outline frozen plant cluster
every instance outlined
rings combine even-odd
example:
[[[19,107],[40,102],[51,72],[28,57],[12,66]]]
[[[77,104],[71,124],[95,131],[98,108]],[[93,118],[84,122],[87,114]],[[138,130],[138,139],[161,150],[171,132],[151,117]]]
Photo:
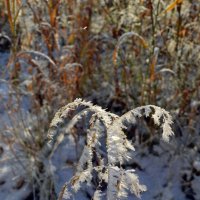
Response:
[[[93,200],[107,199],[112,200],[127,198],[129,193],[131,193],[139,197],[141,192],[146,191],[146,186],[139,183],[139,180],[133,169],[124,169],[123,165],[131,158],[131,152],[134,151],[134,147],[130,141],[128,140],[124,131],[130,124],[136,124],[137,118],[146,117],[152,118],[155,124],[163,129],[162,137],[166,142],[173,133],[171,128],[172,120],[168,112],[161,108],[153,105],[150,105],[138,107],[126,113],[120,117],[105,110],[98,106],[93,105],[91,102],[87,102],[81,99],[76,99],[75,101],[61,108],[55,115],[50,125],[49,134],[50,141],[48,147],[43,150],[48,152],[48,151],[56,148],[61,140],[58,138],[63,138],[65,134],[70,134],[71,130],[78,124],[83,122],[86,127],[86,143],[77,165],[76,172],[72,179],[63,186],[59,199],[69,199],[81,189],[85,185],[95,188],[93,192]]]

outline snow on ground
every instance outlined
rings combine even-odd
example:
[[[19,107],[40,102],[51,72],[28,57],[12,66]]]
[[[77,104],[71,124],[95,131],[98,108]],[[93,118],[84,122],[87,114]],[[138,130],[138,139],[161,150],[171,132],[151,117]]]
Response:
[[[0,142],[0,150],[1,148],[0,157],[0,199],[9,200],[20,200],[24,199],[30,194],[31,190],[30,186],[27,183],[21,172],[23,170],[22,168],[10,150],[9,146],[5,145],[4,143]]]

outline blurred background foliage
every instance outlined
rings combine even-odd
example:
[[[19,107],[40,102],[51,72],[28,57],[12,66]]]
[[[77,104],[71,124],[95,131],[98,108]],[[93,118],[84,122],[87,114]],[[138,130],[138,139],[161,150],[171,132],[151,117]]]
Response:
[[[199,116],[200,111],[200,1],[189,0],[68,0],[5,0],[0,2],[0,50],[1,54],[0,67],[1,90],[0,97],[0,106],[2,119],[1,128],[1,138],[4,143],[9,143],[10,147],[16,142],[28,161],[26,165],[37,166],[38,172],[35,176],[44,175],[37,161],[38,154],[46,142],[46,136],[50,120],[58,108],[80,97],[90,101],[118,114],[122,114],[134,107],[149,104],[153,104],[163,107],[174,115],[174,128],[176,137],[183,137],[185,133],[189,134],[184,141],[185,146],[194,149],[197,154],[200,150],[198,145],[200,132]],[[152,144],[152,130],[146,131],[149,135],[144,137],[139,141]],[[134,135],[136,127],[132,127],[127,135],[135,141]],[[20,156],[13,150],[16,157],[20,160]],[[152,123],[146,119],[147,125]]]

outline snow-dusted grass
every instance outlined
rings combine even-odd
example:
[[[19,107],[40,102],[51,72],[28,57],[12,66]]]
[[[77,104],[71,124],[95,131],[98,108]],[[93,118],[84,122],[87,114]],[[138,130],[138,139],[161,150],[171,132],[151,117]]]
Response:
[[[143,117],[151,117],[156,125],[162,127],[163,131],[162,138],[168,142],[169,136],[174,135],[171,128],[172,120],[168,112],[161,108],[152,105],[139,107],[128,112],[120,117],[114,114],[107,112],[100,107],[92,105],[90,102],[83,101],[79,98],[73,102],[61,108],[55,115],[50,125],[49,135],[50,141],[50,146],[44,148],[43,153],[46,154],[51,150],[56,148],[62,140],[58,138],[63,138],[66,133],[71,134],[71,130],[77,126],[75,125],[85,121],[87,131],[86,136],[86,142],[77,165],[75,174],[70,181],[66,183],[62,191],[61,191],[59,199],[63,198],[68,199],[72,198],[72,195],[84,187],[81,185],[85,183],[93,188],[93,200],[102,199],[114,200],[124,198],[128,198],[128,191],[139,197],[141,192],[145,191],[146,187],[140,184],[137,176],[134,172],[134,169],[127,170],[121,166],[131,159],[130,155],[135,149],[131,142],[127,138],[123,130],[132,124],[136,124],[137,123],[136,119]],[[64,132],[60,130],[61,125],[65,127]],[[76,134],[82,135],[83,133],[80,132]]]
[[[137,151],[128,154],[132,158],[123,165],[124,170],[135,169],[141,183],[147,185],[148,191],[142,194],[142,199],[149,200],[158,199],[171,200],[200,199],[200,173],[199,169],[200,145],[200,117],[199,109],[200,103],[199,80],[200,68],[199,39],[200,31],[199,27],[200,9],[199,1],[175,1],[107,0],[103,1],[87,0],[82,1],[66,0],[40,1],[6,0],[0,2],[0,142],[0,199],[15,199],[20,200],[28,198],[36,200],[53,199],[54,189],[57,196],[66,181],[70,181],[77,171],[77,163],[85,144],[87,130],[81,127],[89,127],[89,124],[79,123],[70,131],[71,135],[61,134],[53,149],[43,151],[47,143],[47,132],[51,118],[58,108],[79,97],[89,100],[98,105],[120,115],[137,106],[149,104],[154,104],[164,108],[173,114],[175,123],[174,127],[175,137],[168,143],[157,142],[158,138],[147,121],[124,131]],[[91,199],[95,189],[83,183],[80,191],[75,196],[75,200]],[[136,199],[134,195],[129,195],[129,199]],[[107,152],[105,141],[104,146],[103,152]],[[95,196],[100,194],[98,190]]]

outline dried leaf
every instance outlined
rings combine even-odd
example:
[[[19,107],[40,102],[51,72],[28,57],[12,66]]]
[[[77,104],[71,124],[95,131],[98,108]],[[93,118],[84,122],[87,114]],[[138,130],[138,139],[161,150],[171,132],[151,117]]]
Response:
[[[168,12],[175,8],[177,5],[182,3],[184,1],[182,0],[176,0],[169,5],[167,7],[164,11],[164,13]]]

